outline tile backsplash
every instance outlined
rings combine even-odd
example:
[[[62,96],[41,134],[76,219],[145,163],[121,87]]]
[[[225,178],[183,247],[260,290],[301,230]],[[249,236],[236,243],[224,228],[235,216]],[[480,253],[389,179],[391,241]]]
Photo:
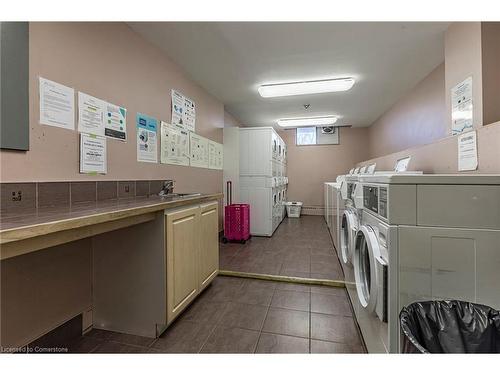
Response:
[[[75,204],[91,203],[92,202],[135,197],[145,197],[158,194],[162,187],[163,182],[167,180],[139,180],[117,181],[86,181],[64,182],[40,182],[18,183],[0,183],[0,210],[1,214],[28,214],[36,211],[37,208],[44,208],[68,206]]]

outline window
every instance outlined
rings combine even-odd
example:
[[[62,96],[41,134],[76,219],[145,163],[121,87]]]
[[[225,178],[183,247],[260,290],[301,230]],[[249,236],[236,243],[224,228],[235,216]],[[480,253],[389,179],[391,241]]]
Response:
[[[308,127],[298,127],[295,129],[296,133],[296,146],[313,145],[339,145],[339,127],[318,127],[310,126]]]
[[[296,129],[296,145],[315,145],[316,143],[316,127],[302,127]]]

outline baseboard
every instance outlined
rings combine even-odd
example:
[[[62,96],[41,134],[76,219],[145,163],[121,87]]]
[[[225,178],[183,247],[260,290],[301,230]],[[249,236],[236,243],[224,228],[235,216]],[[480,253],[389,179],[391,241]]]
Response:
[[[324,216],[324,207],[320,206],[303,206],[301,211],[301,215],[312,216]]]

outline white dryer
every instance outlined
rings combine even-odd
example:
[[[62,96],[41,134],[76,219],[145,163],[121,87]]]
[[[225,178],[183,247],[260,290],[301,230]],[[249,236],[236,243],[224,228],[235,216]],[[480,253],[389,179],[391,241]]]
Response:
[[[360,309],[355,314],[369,352],[380,352],[382,348],[396,354],[400,349],[399,313],[404,306],[416,301],[458,299],[487,305],[499,310],[500,260],[500,175],[419,175],[395,174],[364,176],[360,177],[363,211],[360,228],[357,233],[354,259],[357,292]],[[382,321],[387,317],[387,325]]]

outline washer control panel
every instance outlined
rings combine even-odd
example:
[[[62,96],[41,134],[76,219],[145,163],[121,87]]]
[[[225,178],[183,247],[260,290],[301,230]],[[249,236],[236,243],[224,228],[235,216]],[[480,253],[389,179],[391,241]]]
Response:
[[[364,208],[387,219],[387,206],[388,198],[387,187],[382,186],[370,185],[363,185],[363,204]]]
[[[375,213],[379,213],[378,206],[378,187],[374,186],[365,185],[364,187],[363,185],[363,204],[364,208],[371,211]]]

